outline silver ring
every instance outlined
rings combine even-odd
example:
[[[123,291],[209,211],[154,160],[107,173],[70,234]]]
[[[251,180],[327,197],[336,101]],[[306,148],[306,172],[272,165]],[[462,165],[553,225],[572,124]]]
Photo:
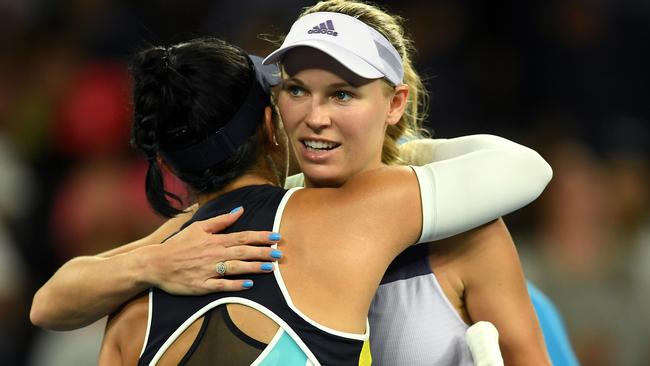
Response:
[[[225,276],[225,275],[227,271],[227,266],[225,262],[218,262],[217,264],[216,262],[215,269],[216,273],[220,275],[221,276]]]

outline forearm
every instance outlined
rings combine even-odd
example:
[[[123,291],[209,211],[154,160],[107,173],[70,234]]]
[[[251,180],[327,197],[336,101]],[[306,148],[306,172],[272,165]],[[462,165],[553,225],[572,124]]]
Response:
[[[237,275],[249,273],[266,273],[270,271],[263,264],[277,259],[269,246],[279,239],[269,239],[270,232],[244,232],[214,235],[229,226],[241,216],[244,209],[235,212],[201,221],[194,222],[176,235],[169,236],[178,231],[184,217],[177,217],[169,220],[152,234],[142,239],[96,256],[75,258],[64,264],[34,296],[30,317],[34,325],[57,330],[75,329],[84,326],[115,310],[128,300],[149,287],[158,287],[168,292],[179,295],[200,295],[217,291],[240,291],[250,287],[245,285],[246,279],[215,278],[215,263],[229,261],[228,275]]]
[[[55,330],[68,330],[85,326],[114,311],[117,307],[145,289],[153,285],[148,276],[153,274],[145,270],[145,266],[153,261],[145,259],[155,251],[154,244],[158,244],[177,231],[180,227],[192,215],[197,206],[190,206],[186,212],[174,218],[170,219],[148,236],[97,255],[74,258],[63,265],[34,295],[30,316],[32,323],[38,326]]]
[[[67,262],[38,290],[34,297],[30,314],[31,322],[38,326],[55,330],[68,330],[83,327],[112,312],[129,299],[151,286],[146,280],[145,266],[141,263],[146,263],[145,250],[132,250],[128,252],[107,257],[94,256],[78,257]],[[131,245],[131,249],[142,246]]]

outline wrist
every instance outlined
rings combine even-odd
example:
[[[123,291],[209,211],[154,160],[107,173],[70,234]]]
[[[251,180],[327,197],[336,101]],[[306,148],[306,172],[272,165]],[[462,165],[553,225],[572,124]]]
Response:
[[[156,257],[158,246],[156,243],[151,245],[147,245],[132,251],[129,256],[129,262],[127,266],[127,270],[130,281],[136,287],[143,290],[157,285],[155,271],[152,265],[156,263]]]

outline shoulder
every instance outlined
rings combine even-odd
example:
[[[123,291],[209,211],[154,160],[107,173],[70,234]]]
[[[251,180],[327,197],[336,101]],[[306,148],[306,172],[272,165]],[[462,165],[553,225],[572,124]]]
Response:
[[[458,287],[463,287],[461,292],[490,290],[492,286],[500,286],[507,282],[518,281],[523,275],[520,262],[515,245],[505,224],[502,219],[498,219],[479,227],[443,240],[437,241],[429,244],[430,252],[429,260],[432,267],[452,274]]]
[[[419,195],[419,188],[416,174],[413,169],[407,166],[385,166],[356,174],[345,182],[342,186],[335,188],[302,189],[298,195],[300,200],[311,201],[327,201],[334,205],[351,208],[366,206],[370,204],[381,204],[392,201],[396,203],[403,202],[411,202],[402,199]]]
[[[147,321],[149,305],[149,292],[147,291],[135,297],[123,305],[115,312],[110,317],[107,326],[119,327],[121,329],[129,329],[135,326],[136,328],[138,323]]]
[[[295,193],[288,205],[292,217],[307,227],[326,227],[337,230],[343,241],[355,236],[354,233],[360,233],[368,241],[375,242],[379,240],[394,244],[400,243],[399,251],[416,242],[420,233],[421,225],[421,209],[419,187],[416,175],[410,167],[402,166],[383,167],[360,173],[349,179],[343,186],[336,188],[303,189]]]
[[[514,243],[507,228],[502,219],[498,219],[462,234],[458,235],[452,239],[458,247],[464,260],[458,262],[467,283],[469,284],[473,281],[485,279],[484,274],[488,271],[492,273],[506,270],[513,265],[518,266],[519,260]]]
[[[460,256],[464,257],[462,261],[458,261],[460,266],[467,262],[467,266],[472,267],[482,260],[486,259],[485,255],[497,255],[511,254],[514,249],[514,244],[507,228],[502,219],[496,219],[486,224],[448,238],[430,243],[429,247],[432,255],[443,258],[455,258]]]

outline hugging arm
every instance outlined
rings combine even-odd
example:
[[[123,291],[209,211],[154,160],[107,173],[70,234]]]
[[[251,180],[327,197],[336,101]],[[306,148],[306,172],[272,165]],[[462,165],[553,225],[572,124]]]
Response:
[[[538,153],[531,149],[500,137],[491,135],[473,135],[446,140],[422,140],[419,147],[403,150],[406,155],[414,151],[421,163],[425,162],[422,156],[429,156],[428,162],[421,166],[412,166],[419,186],[419,199],[414,200],[420,204],[421,220],[414,224],[421,229],[418,244],[444,239],[483,225],[530,203],[540,195],[552,177],[552,169]],[[353,194],[371,196],[378,188],[377,195],[401,197],[409,200],[414,199],[407,184],[402,184],[408,175],[398,167],[387,167],[363,173],[351,178],[346,185]],[[396,199],[379,200],[372,210],[374,197],[369,201],[362,199],[363,204],[360,209],[365,211],[366,223],[384,222],[381,214],[373,221],[372,216],[383,209],[391,211],[399,206]],[[399,225],[406,225],[415,220],[401,220]],[[404,214],[415,211],[410,207]],[[368,226],[367,231],[374,230]]]
[[[539,196],[552,177],[552,170],[543,158],[533,150],[503,138],[491,135],[473,135],[446,140],[415,140],[402,147],[402,151],[408,161],[425,165],[413,167],[418,177],[423,203],[423,229],[420,243],[449,237],[484,224],[527,205]]]
[[[214,265],[220,261],[229,261],[229,274],[264,272],[259,261],[272,261],[269,237],[270,232],[245,232],[229,234],[213,234],[226,228],[240,217],[244,210],[220,216],[203,221],[195,222],[161,245],[164,240],[180,229],[181,225],[191,217],[189,212],[169,220],[153,233],[145,238],[95,256],[77,257],[64,264],[34,295],[30,316],[32,323],[41,327],[57,330],[71,330],[87,325],[112,312],[120,305],[147,288],[157,286],[171,293],[189,295],[220,291],[232,291],[243,290],[243,280],[215,279]]]
[[[499,220],[462,234],[450,237],[463,231],[465,227],[486,222],[524,206],[539,196],[553,175],[551,168],[535,151],[499,137],[487,135],[476,135],[447,140],[415,140],[404,148],[405,157],[414,163],[424,164],[429,160],[439,161],[423,173],[432,175],[435,189],[429,193],[435,196],[435,212],[424,213],[425,227],[432,227],[429,239],[449,238],[438,243],[444,246],[448,243],[466,258],[463,278],[466,282],[465,304],[472,323],[484,320],[492,322],[499,331],[499,341],[506,364],[549,364],[543,338],[526,287],[521,265],[513,242],[503,221]],[[467,172],[454,171],[461,167]]]
[[[158,244],[179,229],[183,222],[192,217],[190,212],[169,220],[148,236],[95,256],[82,256],[74,258],[65,263],[34,295],[30,313],[31,322],[35,325],[55,330],[68,330],[86,326],[112,311],[124,302],[150,286],[146,279],[144,270],[150,245]]]
[[[552,170],[548,163],[535,151],[527,147],[498,136],[481,134],[448,139],[415,139],[400,145],[400,157],[415,170],[420,184],[423,206],[423,230],[420,242],[438,240],[452,236],[484,224],[523,207],[537,198],[545,188],[552,177]],[[301,173],[287,178],[286,188],[301,187],[305,181]]]
[[[427,139],[411,141],[401,146],[401,152],[410,163],[423,164],[411,167],[415,172],[419,186],[419,199],[422,221],[416,223],[421,229],[418,243],[425,243],[450,237],[487,223],[527,205],[540,195],[552,177],[552,169],[544,159],[534,150],[500,137],[491,135],[473,135],[450,139]],[[376,194],[401,196],[395,188],[400,187],[409,192],[408,186],[400,183],[409,175],[397,167],[389,167],[366,172],[351,178],[343,187],[354,195],[372,195],[372,191],[380,189]],[[360,208],[368,219],[364,222],[383,222],[379,216],[373,221],[368,214],[381,209],[381,201],[373,197],[370,201],[360,200],[363,204]],[[373,201],[379,204],[375,210],[368,208],[374,206]],[[367,231],[376,231],[371,226]]]

